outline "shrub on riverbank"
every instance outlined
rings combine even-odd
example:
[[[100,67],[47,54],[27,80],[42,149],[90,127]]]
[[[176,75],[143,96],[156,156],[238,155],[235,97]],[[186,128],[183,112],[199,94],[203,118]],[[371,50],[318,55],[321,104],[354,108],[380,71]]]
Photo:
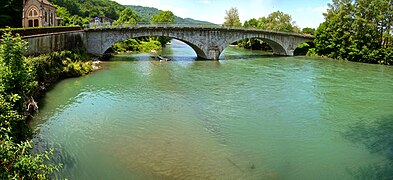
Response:
[[[161,50],[163,46],[160,41],[156,40],[152,38],[138,38],[136,39],[128,39],[124,41],[120,42],[114,44],[111,48],[113,52],[125,52],[129,51],[138,52],[150,52],[153,50]]]
[[[45,152],[41,154],[35,154],[31,152],[32,147],[28,138],[29,130],[26,121],[26,106],[36,105],[32,97],[42,93],[45,89],[45,87],[56,81],[66,77],[83,75],[93,70],[91,61],[86,62],[87,56],[79,52],[75,53],[70,51],[57,52],[46,55],[27,58],[23,55],[27,47],[27,43],[21,39],[19,35],[13,37],[8,29],[3,35],[0,44],[0,175],[1,179],[49,179],[51,173],[58,169],[61,165],[48,165],[47,162],[50,158],[51,152]]]

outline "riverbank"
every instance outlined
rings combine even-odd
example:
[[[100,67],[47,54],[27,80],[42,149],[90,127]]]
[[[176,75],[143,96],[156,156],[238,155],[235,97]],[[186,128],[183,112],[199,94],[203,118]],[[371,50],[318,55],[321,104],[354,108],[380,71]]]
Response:
[[[93,62],[88,54],[81,50],[77,50],[73,51],[69,51],[53,52],[48,54],[44,54],[36,57],[29,57],[26,59],[32,78],[34,85],[30,91],[26,95],[25,101],[26,115],[30,116],[37,112],[39,108],[35,100],[37,100],[43,96],[46,92],[49,87],[58,82],[64,79],[74,77],[78,77],[86,75],[95,70],[99,70],[98,69],[99,62]],[[32,105],[35,108],[31,108]]]
[[[28,117],[32,117],[32,114],[39,111],[38,105],[34,98],[38,99],[44,95],[49,86],[65,78],[83,76],[93,71],[93,64],[88,55],[81,50],[56,52],[35,57],[30,57],[26,58],[24,54],[27,47],[27,42],[23,41],[19,35],[13,36],[10,31],[6,31],[2,37],[0,45],[0,147],[0,175],[2,179],[49,179],[52,173],[59,170],[62,164],[55,164],[49,163],[53,150],[46,149],[43,153],[35,153],[31,152],[32,148],[31,139],[31,129],[27,126]]]

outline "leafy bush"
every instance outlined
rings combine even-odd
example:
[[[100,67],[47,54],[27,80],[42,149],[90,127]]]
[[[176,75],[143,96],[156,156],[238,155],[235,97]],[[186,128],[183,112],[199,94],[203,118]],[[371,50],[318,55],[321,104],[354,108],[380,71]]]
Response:
[[[60,165],[52,165],[48,164],[53,150],[45,152],[41,154],[36,154],[31,152],[32,147],[31,143],[27,140],[29,130],[26,123],[25,108],[24,102],[27,96],[33,96],[37,91],[38,84],[45,83],[51,84],[61,78],[72,76],[79,76],[84,75],[93,70],[91,61],[86,61],[88,56],[82,51],[73,52],[69,51],[55,52],[48,55],[42,55],[37,57],[25,58],[23,54],[26,49],[27,43],[22,40],[18,34],[15,38],[8,29],[2,37],[0,48],[0,146],[0,175],[1,179],[50,179],[50,175],[61,167]]]
[[[42,154],[34,154],[30,152],[32,147],[29,141],[26,141],[28,129],[25,121],[26,117],[23,115],[24,109],[24,98],[26,93],[30,90],[33,79],[31,69],[27,63],[23,54],[26,48],[27,43],[22,40],[19,35],[14,38],[9,30],[4,33],[0,46],[0,121],[0,175],[2,179],[49,179],[51,173],[61,167],[56,165],[47,165],[46,162],[49,158],[50,152],[46,152]]]
[[[162,49],[162,45],[163,46],[159,40],[160,37],[156,38],[142,38],[132,39],[128,39],[124,41],[116,43],[111,47],[113,51],[120,52],[132,51],[145,52],[149,52],[153,50],[158,50]]]

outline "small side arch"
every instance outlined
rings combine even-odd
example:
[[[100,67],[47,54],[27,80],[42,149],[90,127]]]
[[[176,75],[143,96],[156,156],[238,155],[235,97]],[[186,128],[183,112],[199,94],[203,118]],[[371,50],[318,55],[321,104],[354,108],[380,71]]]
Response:
[[[313,41],[306,41],[302,42],[299,42],[301,43],[297,44],[293,54],[295,55],[293,56],[302,56],[307,55],[307,53],[311,48],[315,48],[315,45]],[[304,46],[302,45],[305,44]]]
[[[254,38],[263,40],[265,42],[272,48],[274,56],[275,55],[288,55],[287,52],[283,46],[283,45],[276,41],[271,39],[265,38],[258,36],[247,36],[249,37],[244,37],[231,39],[224,44],[222,44],[219,48],[222,53],[224,49],[230,45],[236,42],[246,39],[252,39]]]

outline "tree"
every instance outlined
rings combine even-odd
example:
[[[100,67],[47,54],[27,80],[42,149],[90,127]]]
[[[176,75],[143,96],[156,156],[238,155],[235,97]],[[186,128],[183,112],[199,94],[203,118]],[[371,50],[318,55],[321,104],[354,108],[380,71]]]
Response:
[[[309,34],[314,35],[315,31],[315,28],[313,28],[305,27],[307,28],[303,28],[301,32],[305,34]]]
[[[18,111],[21,112],[23,111],[24,93],[27,86],[26,81],[28,78],[28,74],[26,66],[24,54],[27,49],[27,42],[23,41],[19,35],[15,37],[12,36],[10,29],[9,29],[3,34],[0,46],[0,84],[2,84],[4,94],[9,96],[10,101],[14,102]]]
[[[152,16],[150,20],[151,23],[173,23],[175,22],[175,18],[174,14],[170,11],[161,11],[157,14],[152,15]]]
[[[120,14],[119,19],[113,24],[136,24],[140,19],[138,15],[131,10],[131,8],[127,8],[123,10]]]
[[[258,26],[258,20],[254,18],[253,18],[249,20],[244,22],[244,23],[243,27],[248,28],[257,28]]]
[[[71,16],[67,9],[63,7],[57,5],[53,5],[56,7],[56,12],[57,16],[61,19],[58,19],[58,23],[60,26],[64,26],[69,24],[69,20]]]
[[[239,16],[238,9],[234,7],[232,7],[229,11],[227,10],[226,12],[225,21],[223,25],[226,27],[241,27],[242,24],[241,24]]]
[[[300,32],[300,29],[294,24],[296,23],[292,21],[292,17],[289,15],[279,11],[271,13],[268,17],[261,17],[258,19],[253,18],[247,21],[245,21],[244,26],[246,28],[255,28],[260,29],[277,31],[290,32]],[[271,49],[269,45],[261,40],[253,39],[245,39],[239,42],[238,41],[238,46],[243,47],[248,49],[263,50],[269,50]]]
[[[22,1],[20,0],[7,0],[5,1],[1,1],[0,6],[0,28],[3,27],[9,26],[12,27],[21,27],[22,13]]]
[[[280,11],[276,11],[268,15],[268,17],[262,17],[258,19],[259,22],[258,27],[261,29],[278,31],[287,32],[300,32],[300,29],[296,26],[294,21],[292,21],[292,17],[288,14],[286,14]]]
[[[161,11],[156,14],[152,15],[151,19],[150,20],[152,24],[159,23],[173,23],[175,22],[175,18],[174,14],[170,11]],[[155,40],[156,41],[160,42],[161,46],[163,47],[169,42],[173,39],[172,38],[164,37],[152,37],[149,41]]]
[[[333,58],[364,62],[385,64],[389,64],[393,63],[392,57],[393,55],[393,48],[389,41],[391,38],[390,32],[392,27],[393,7],[392,0],[333,0],[333,4],[329,4],[329,10],[324,15],[326,21],[319,26],[315,33],[316,38],[314,42],[316,46],[315,51],[317,54],[327,56]]]

